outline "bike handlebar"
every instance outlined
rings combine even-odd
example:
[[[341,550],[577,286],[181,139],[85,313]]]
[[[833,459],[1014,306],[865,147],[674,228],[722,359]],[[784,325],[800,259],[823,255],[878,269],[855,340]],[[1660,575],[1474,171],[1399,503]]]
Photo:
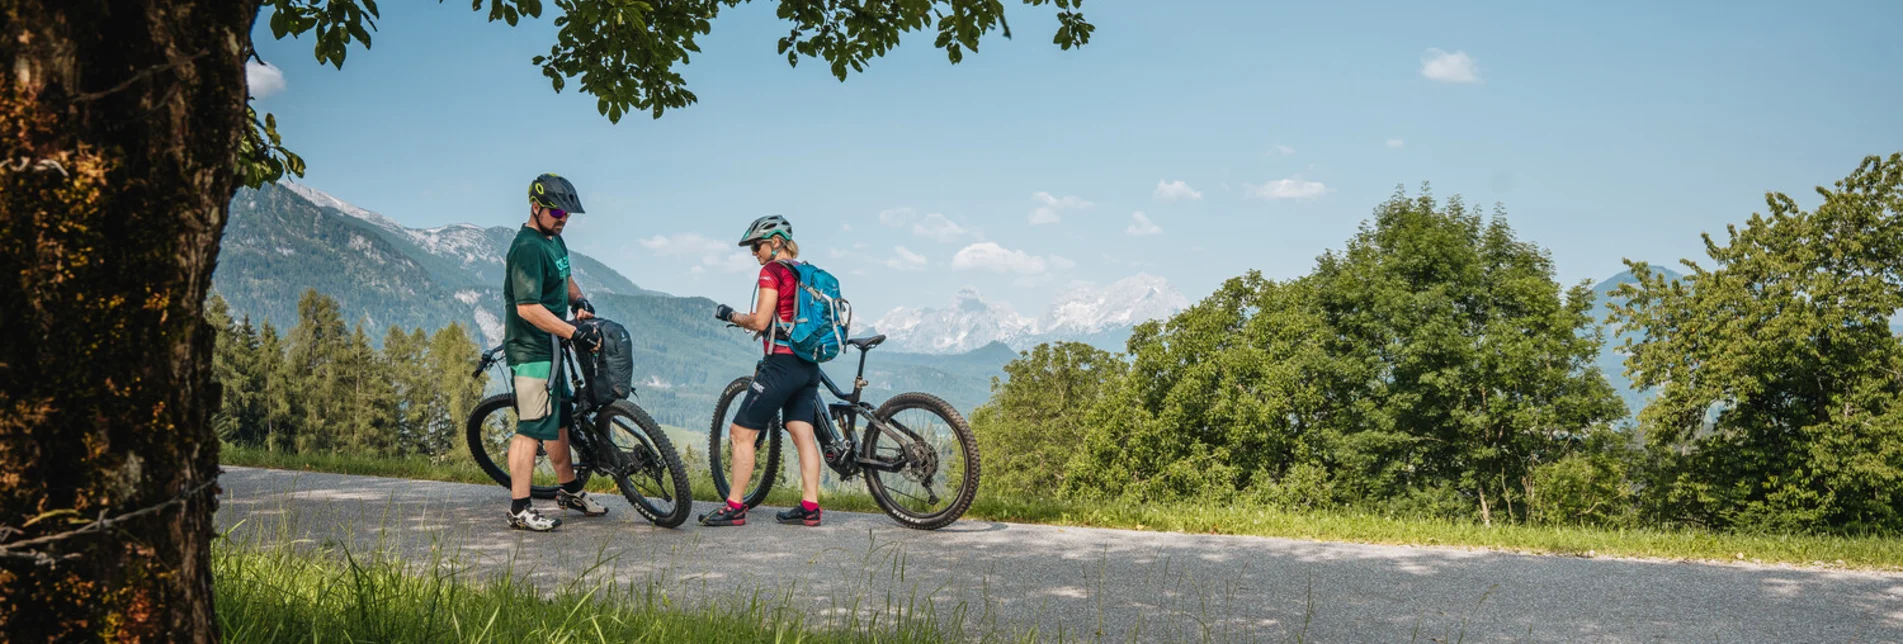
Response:
[[[766,331],[754,331],[748,330],[750,335],[752,336],[754,340],[759,340],[764,337]],[[743,330],[747,330],[746,328],[734,323],[729,323],[725,326],[732,328],[739,328]]]
[[[482,372],[488,369],[495,364],[498,355],[503,352],[504,347],[499,345],[486,352],[480,357],[478,365],[472,373],[472,377],[480,376]]]

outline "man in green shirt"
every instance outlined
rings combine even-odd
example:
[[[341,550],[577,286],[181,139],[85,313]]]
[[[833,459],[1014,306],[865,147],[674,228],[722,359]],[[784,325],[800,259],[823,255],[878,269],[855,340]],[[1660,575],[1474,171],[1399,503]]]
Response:
[[[556,495],[557,507],[581,511],[586,516],[604,515],[608,509],[588,497],[573,472],[567,433],[572,426],[573,405],[565,382],[551,387],[551,376],[559,373],[556,368],[558,338],[567,338],[581,350],[598,351],[601,341],[599,330],[582,330],[565,320],[573,303],[577,320],[593,317],[593,310],[572,278],[568,251],[560,235],[571,213],[584,212],[575,189],[568,180],[554,174],[541,174],[529,188],[530,218],[514,239],[505,261],[505,354],[513,376],[518,425],[509,446],[512,504],[508,517],[512,528],[545,531],[561,526],[561,519],[542,515],[530,503],[531,478],[538,447],[544,445],[561,486]]]

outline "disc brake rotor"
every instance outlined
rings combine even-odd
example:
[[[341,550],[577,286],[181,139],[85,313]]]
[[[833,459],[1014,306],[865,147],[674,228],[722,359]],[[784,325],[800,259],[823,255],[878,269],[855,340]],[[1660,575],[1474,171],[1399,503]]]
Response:
[[[904,450],[909,463],[902,473],[907,478],[921,485],[927,485],[938,469],[938,455],[922,441],[917,441],[909,443]]]

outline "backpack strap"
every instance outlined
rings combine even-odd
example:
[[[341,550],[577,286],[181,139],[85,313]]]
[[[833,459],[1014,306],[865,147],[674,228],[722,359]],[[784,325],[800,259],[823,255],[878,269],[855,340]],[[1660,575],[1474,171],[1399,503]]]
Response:
[[[782,321],[778,313],[776,300],[773,310],[769,313],[770,317],[769,332],[773,336],[772,344],[791,348],[790,341],[791,323]],[[795,315],[797,315],[797,292],[799,281],[798,265],[795,261],[786,259],[775,259],[774,262],[783,265],[795,281]],[[758,284],[756,280],[756,293],[755,298],[757,303]]]

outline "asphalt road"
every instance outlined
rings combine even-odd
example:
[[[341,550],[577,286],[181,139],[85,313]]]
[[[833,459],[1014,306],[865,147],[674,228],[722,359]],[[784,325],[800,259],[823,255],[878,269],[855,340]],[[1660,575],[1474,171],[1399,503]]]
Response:
[[[612,512],[596,519],[569,514],[561,531],[543,534],[511,530],[505,525],[506,494],[501,487],[227,467],[217,523],[241,541],[261,546],[284,540],[400,549],[406,557],[423,561],[431,548],[446,548],[480,571],[510,571],[551,589],[609,557],[596,572],[636,586],[659,584],[686,601],[743,601],[764,593],[809,614],[808,623],[902,613],[962,625],[962,638],[1029,633],[1069,641],[1455,642],[1534,641],[1593,642],[1903,642],[1903,575],[1785,567],[1541,556],[1496,552],[1030,525],[965,520],[932,533],[904,529],[883,515],[827,512],[825,525],[814,528],[773,524],[770,509],[756,509],[745,527],[660,529],[644,521],[619,498],[602,498]]]

